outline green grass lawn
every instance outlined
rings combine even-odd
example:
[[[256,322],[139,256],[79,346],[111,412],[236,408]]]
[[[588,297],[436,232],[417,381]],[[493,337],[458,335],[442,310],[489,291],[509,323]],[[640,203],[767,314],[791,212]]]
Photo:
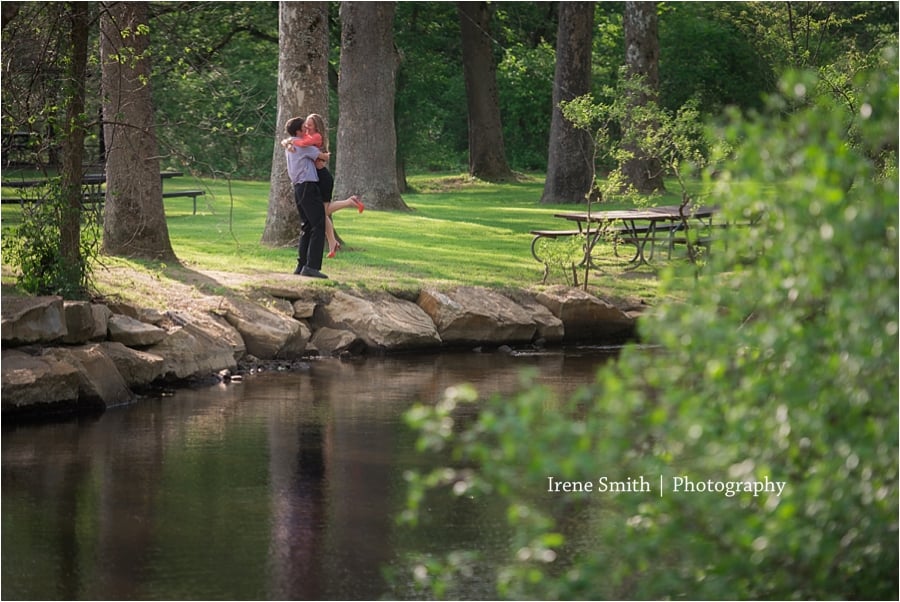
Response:
[[[584,209],[577,205],[540,205],[544,175],[522,175],[516,183],[488,184],[457,174],[412,176],[408,179],[413,191],[402,195],[411,212],[366,210],[362,215],[351,209],[335,213],[334,222],[345,244],[334,259],[324,259],[323,271],[331,278],[314,285],[405,291],[415,291],[424,286],[448,287],[458,285],[472,285],[502,288],[528,288],[542,285],[543,266],[532,258],[530,229],[569,229],[573,224],[552,216],[556,212]],[[165,199],[170,238],[177,257],[187,268],[252,274],[265,273],[291,273],[296,265],[296,248],[270,248],[259,244],[266,220],[269,182],[199,180],[188,176],[165,181],[165,190],[203,188],[207,194],[198,199],[198,214],[193,216],[191,198]],[[615,258],[610,247],[600,261],[601,269],[590,273],[589,290],[608,297],[654,300],[657,294],[654,273],[665,261],[630,271],[626,261]],[[3,235],[21,218],[21,209],[16,205],[2,205]],[[574,284],[571,271],[553,268],[545,284]],[[137,268],[157,271],[171,268],[146,262],[127,262]],[[656,200],[655,204],[677,204],[678,196],[672,193]],[[4,259],[4,285],[11,285],[15,277]],[[584,270],[578,272],[579,282],[583,282]]]

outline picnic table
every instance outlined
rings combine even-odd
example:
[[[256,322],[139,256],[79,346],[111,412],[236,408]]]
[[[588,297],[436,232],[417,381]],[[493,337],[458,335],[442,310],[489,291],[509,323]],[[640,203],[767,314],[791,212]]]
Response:
[[[103,202],[105,195],[103,188],[106,182],[106,174],[85,174],[82,179],[84,203],[94,203]],[[47,185],[50,180],[44,179],[13,179],[2,181],[2,188],[13,188],[18,190],[41,187]],[[189,197],[193,199],[193,214],[196,215],[197,209],[197,197],[205,194],[204,190],[176,190],[172,191],[163,191],[162,198]],[[163,181],[167,179],[184,176],[183,172],[170,170],[160,171],[160,177]],[[19,198],[3,198],[1,203],[16,203],[31,200],[20,196]]]
[[[713,217],[719,209],[714,206],[683,207],[679,205],[649,207],[651,208],[555,213],[554,217],[577,223],[577,229],[557,230],[533,230],[532,253],[537,261],[545,263],[538,255],[536,247],[539,241],[544,238],[556,239],[561,237],[580,236],[585,237],[583,265],[591,263],[591,253],[598,240],[608,237],[612,240],[617,253],[620,242],[635,246],[635,254],[629,261],[638,265],[650,264],[656,244],[662,243],[667,246],[670,254],[674,245],[688,243],[684,230],[693,227],[711,228]],[[708,243],[708,238],[698,238],[701,244]],[[649,244],[649,258],[647,251]]]
[[[83,176],[82,181],[85,202],[94,202],[103,197],[102,186],[105,182],[105,175],[101,174],[87,174]],[[49,179],[14,179],[2,181],[2,187],[20,190],[32,188],[39,188],[45,186],[49,183]],[[4,204],[32,200],[25,198],[2,198]]]

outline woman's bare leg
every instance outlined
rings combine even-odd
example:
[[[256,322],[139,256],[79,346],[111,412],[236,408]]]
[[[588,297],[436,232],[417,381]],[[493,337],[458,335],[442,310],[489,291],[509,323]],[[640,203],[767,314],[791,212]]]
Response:
[[[338,201],[325,202],[326,222],[326,237],[329,247],[328,258],[333,258],[336,252],[341,246],[335,234],[333,223],[330,216],[337,211],[351,207],[357,208],[359,213],[363,212],[364,206],[356,194],[346,199]]]
[[[352,207],[357,209],[359,213],[362,213],[364,206],[357,196],[354,195],[346,199],[338,201],[332,201],[326,205],[326,215],[330,216],[335,212],[343,209]]]
[[[326,203],[326,207],[325,234],[328,245],[329,251],[327,255],[328,258],[333,258],[337,250],[340,246],[335,237],[333,223],[330,217],[330,213],[328,212],[328,208],[332,203]]]

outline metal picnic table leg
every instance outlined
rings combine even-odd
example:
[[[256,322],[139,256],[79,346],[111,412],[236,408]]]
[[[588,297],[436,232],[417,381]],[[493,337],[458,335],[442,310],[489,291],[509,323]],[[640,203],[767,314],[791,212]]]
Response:
[[[590,232],[590,225],[588,225],[588,232],[584,232],[579,221],[579,229],[584,235],[586,239],[585,243],[584,258],[580,265],[582,266],[586,265],[591,268],[596,268],[596,267],[592,259],[592,252],[600,237],[603,233],[602,225],[597,227],[594,232]]]
[[[629,263],[633,263],[638,260],[640,252],[639,242],[633,229],[634,225],[629,226],[626,220],[622,220],[626,229],[621,234],[625,234],[624,238],[627,241],[633,241],[635,248],[634,256],[628,260]],[[620,239],[623,238],[618,231],[613,233],[613,249],[615,257],[620,257],[618,249]],[[622,244],[628,244],[626,241]]]
[[[635,257],[630,262],[638,264],[631,269],[635,269],[641,265],[649,265],[649,261],[645,258],[645,248],[648,241],[655,238],[655,221],[651,220],[649,226],[641,238],[638,231],[635,220],[626,220],[626,224],[630,231],[630,236],[635,242],[637,250]],[[653,253],[653,248],[651,245],[651,254],[650,258],[652,261]]]

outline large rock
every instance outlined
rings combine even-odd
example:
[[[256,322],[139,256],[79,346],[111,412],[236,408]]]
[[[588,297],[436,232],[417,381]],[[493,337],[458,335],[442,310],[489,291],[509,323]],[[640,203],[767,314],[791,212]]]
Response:
[[[292,314],[294,318],[300,320],[312,318],[318,303],[312,300],[300,299],[293,302],[292,305],[293,312]]]
[[[52,356],[32,356],[17,350],[3,349],[0,383],[0,397],[2,397],[2,409],[4,413],[11,410],[47,405],[59,402],[77,402],[79,390],[79,373],[77,368]]]
[[[436,290],[426,289],[420,292],[418,304],[432,319],[443,342],[447,344],[478,343],[491,344],[531,343],[538,329],[530,313],[507,297],[495,291],[479,287],[461,287],[445,294]]]
[[[130,347],[145,347],[159,343],[166,337],[166,330],[153,325],[145,323],[124,314],[113,314],[108,320],[108,339],[115,342],[119,342]]]
[[[635,320],[617,307],[580,289],[561,286],[555,286],[537,294],[536,299],[564,323],[566,341],[587,341],[617,343],[633,336],[635,329]]]
[[[309,345],[312,337],[312,333],[309,325],[305,322],[298,322],[299,328],[294,335],[287,340],[277,354],[277,359],[298,359],[309,354]]]
[[[335,355],[347,352],[354,354],[366,348],[365,342],[358,336],[354,333],[348,330],[341,330],[325,326],[316,330],[310,342],[310,347],[314,348],[322,355]]]
[[[94,317],[91,303],[84,301],[64,301],[64,311],[67,333],[62,339],[62,342],[66,344],[82,344],[87,342],[93,337],[95,328]]]
[[[328,303],[317,308],[313,321],[314,326],[318,328],[325,326],[338,330],[348,330],[364,341],[368,348],[378,350],[403,350],[436,347],[442,343],[432,319],[415,303],[394,297],[386,293],[374,293],[368,298],[361,298],[340,291],[335,293]]]
[[[255,289],[264,296],[285,299],[291,302],[303,298],[305,293],[305,288],[301,285],[263,285]]]
[[[103,352],[112,362],[128,387],[142,387],[148,385],[162,376],[165,362],[161,356],[133,349],[116,342],[104,342],[100,344]]]
[[[33,343],[49,343],[59,340],[67,334],[63,303],[63,299],[58,296],[25,297],[13,296],[6,296],[2,303],[2,341],[4,345],[23,345]]]
[[[557,343],[563,340],[565,335],[565,326],[561,319],[557,317],[545,306],[532,296],[525,296],[517,301],[530,315],[537,329],[536,338],[548,343]]]
[[[115,302],[108,305],[113,314],[121,314],[142,322],[158,326],[165,320],[165,313],[155,309],[136,306],[128,303],[120,302]]]
[[[167,316],[175,326],[183,326],[190,324],[209,334],[231,349],[235,361],[239,361],[247,352],[245,343],[240,333],[222,317],[216,314],[212,307],[204,311],[201,303],[197,311],[167,311]]]
[[[227,321],[231,325],[240,333],[246,347],[247,352],[260,359],[275,359],[289,341],[294,352],[299,346],[295,337],[300,330],[300,323],[291,317],[275,311],[271,311],[260,305],[247,301],[236,299],[228,299],[223,302],[219,310]]]
[[[184,379],[217,373],[224,369],[234,370],[237,364],[232,347],[229,343],[190,323],[174,328],[163,341],[147,349],[147,352],[162,357],[164,361],[162,373],[165,379]]]
[[[106,408],[131,402],[134,397],[112,360],[103,352],[103,348],[98,344],[82,346],[46,349],[44,355],[72,365],[79,371],[79,406]]]
[[[92,304],[91,308],[94,325],[93,331],[90,339],[95,341],[98,340],[105,340],[108,335],[108,320],[113,315],[111,310],[106,305],[100,304]]]

